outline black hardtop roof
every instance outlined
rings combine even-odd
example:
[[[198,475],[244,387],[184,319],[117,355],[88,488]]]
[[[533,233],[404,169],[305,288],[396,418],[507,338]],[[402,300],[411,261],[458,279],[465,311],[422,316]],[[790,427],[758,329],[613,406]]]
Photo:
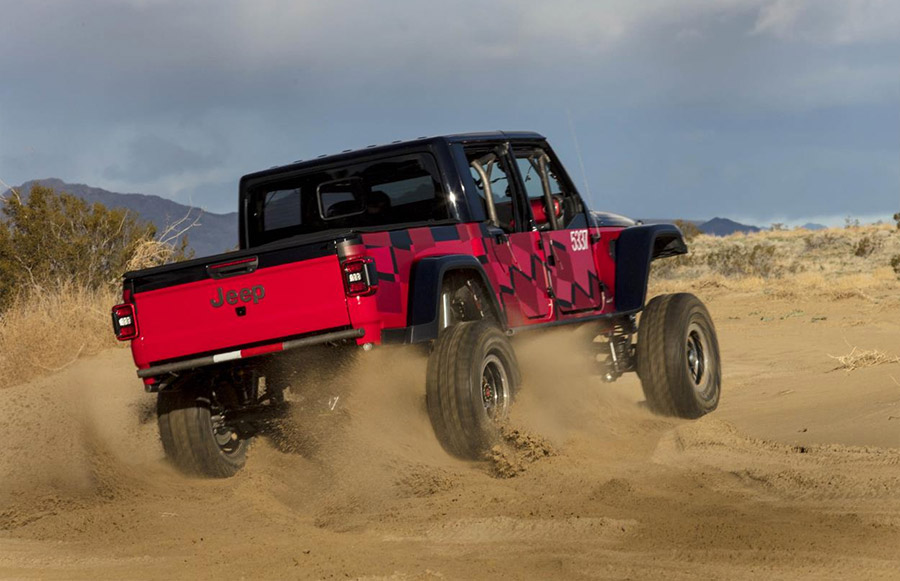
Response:
[[[270,168],[245,175],[243,179],[250,178],[262,177],[275,173],[280,173],[286,169],[297,170],[325,164],[338,163],[351,160],[365,155],[389,153],[393,150],[400,150],[407,149],[412,146],[431,145],[437,143],[451,144],[458,143],[469,143],[483,141],[512,140],[546,140],[544,136],[536,132],[520,131],[492,131],[490,132],[475,132],[425,137],[420,137],[416,139],[395,141],[388,144],[372,145],[362,148],[353,150],[349,149],[335,154],[324,154],[312,159],[300,160],[287,164]]]
[[[458,143],[478,141],[515,140],[545,140],[544,136],[536,132],[520,131],[493,131],[489,132],[475,132],[455,134],[437,137],[435,139],[443,139],[451,143]]]

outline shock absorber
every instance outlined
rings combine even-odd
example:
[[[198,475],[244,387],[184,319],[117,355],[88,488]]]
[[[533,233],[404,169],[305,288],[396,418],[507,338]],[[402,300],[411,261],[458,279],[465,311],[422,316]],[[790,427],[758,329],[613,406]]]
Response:
[[[634,348],[632,341],[632,336],[635,331],[635,319],[632,315],[626,320],[614,326],[610,331],[607,337],[607,344],[609,351],[609,356],[606,362],[606,370],[603,376],[605,381],[612,382],[624,373],[635,369]]]

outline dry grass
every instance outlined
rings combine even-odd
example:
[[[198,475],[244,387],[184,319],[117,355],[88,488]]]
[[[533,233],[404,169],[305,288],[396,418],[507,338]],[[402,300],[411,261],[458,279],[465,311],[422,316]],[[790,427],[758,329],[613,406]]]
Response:
[[[81,357],[93,355],[103,349],[123,345],[114,339],[110,316],[110,308],[120,301],[120,283],[116,281],[108,287],[91,289],[69,282],[61,282],[51,287],[37,286],[20,289],[19,294],[9,308],[0,313],[0,389],[26,382],[36,377],[64,369]],[[186,228],[178,229],[174,226],[165,229],[163,238],[145,240],[139,244],[127,266],[128,269],[139,269],[167,263],[183,255],[174,244]],[[175,224],[181,227],[186,219]]]
[[[158,266],[169,263],[176,258],[177,251],[172,244],[156,239],[144,239],[136,247],[134,253],[126,265],[126,271],[131,271]]]
[[[829,300],[861,299],[873,303],[896,292],[899,274],[893,266],[892,259],[900,254],[900,231],[888,225],[873,225],[811,232],[806,230],[768,231],[751,234],[737,234],[726,237],[698,236],[689,245],[689,255],[654,262],[651,282],[657,292],[671,292],[676,290],[703,289],[757,293],[785,300],[814,296]]]
[[[0,388],[22,383],[41,375],[63,369],[80,357],[91,355],[117,344],[111,329],[109,310],[118,298],[112,290],[93,291],[70,284],[64,284],[52,290],[35,290],[14,301],[13,305],[0,315]]]
[[[900,357],[887,355],[887,354],[876,349],[868,350],[861,350],[854,346],[849,353],[841,356],[835,356],[829,355],[829,357],[835,360],[840,364],[834,370],[844,370],[848,372],[858,369],[884,364],[896,363],[900,363]]]
[[[697,236],[689,245],[691,252],[686,256],[660,261],[655,266],[655,273],[662,278],[697,277],[716,274],[731,277],[758,276],[764,278],[778,278],[802,272],[815,272],[839,275],[870,272],[875,268],[890,267],[891,258],[900,252],[900,231],[888,225],[873,225],[850,228],[819,230],[766,231],[747,234],[735,234],[727,237]]]
[[[199,223],[200,214],[191,219],[191,209],[182,218],[167,226],[154,238],[145,238],[138,243],[131,258],[126,265],[126,271],[145,269],[192,257],[194,252],[186,253],[186,240],[182,237]]]

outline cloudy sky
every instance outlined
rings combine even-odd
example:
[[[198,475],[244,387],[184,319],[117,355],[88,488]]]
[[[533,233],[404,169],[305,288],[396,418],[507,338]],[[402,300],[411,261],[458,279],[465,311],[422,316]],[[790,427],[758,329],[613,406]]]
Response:
[[[499,129],[540,131],[549,138],[595,207],[638,217],[730,217],[754,223],[841,222],[846,215],[885,220],[900,207],[900,2],[894,0],[517,0],[428,2],[424,0],[0,0],[0,179],[11,185],[49,176],[119,191],[157,194],[218,212],[233,211],[240,174],[301,158],[421,135]]]

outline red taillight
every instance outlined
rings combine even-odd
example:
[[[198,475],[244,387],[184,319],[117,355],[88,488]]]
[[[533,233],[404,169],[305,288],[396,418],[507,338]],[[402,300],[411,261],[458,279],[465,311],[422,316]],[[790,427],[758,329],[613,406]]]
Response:
[[[375,267],[374,260],[368,256],[363,258],[353,259],[347,260],[342,263],[346,293],[349,296],[361,296],[370,295],[376,292],[377,288],[377,273]]]
[[[133,304],[121,304],[112,308],[112,319],[114,331],[117,339],[124,341],[133,339],[138,336],[138,328]]]

